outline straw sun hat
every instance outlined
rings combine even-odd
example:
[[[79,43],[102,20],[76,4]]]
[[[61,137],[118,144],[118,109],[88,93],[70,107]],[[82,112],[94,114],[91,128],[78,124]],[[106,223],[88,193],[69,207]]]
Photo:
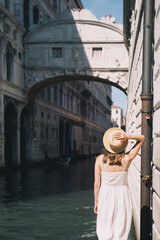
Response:
[[[103,139],[103,143],[105,148],[111,153],[120,153],[124,151],[128,143],[128,140],[124,141],[118,140],[115,138],[115,134],[120,133],[118,132],[122,133],[126,133],[120,128],[115,127],[108,129],[104,134]]]

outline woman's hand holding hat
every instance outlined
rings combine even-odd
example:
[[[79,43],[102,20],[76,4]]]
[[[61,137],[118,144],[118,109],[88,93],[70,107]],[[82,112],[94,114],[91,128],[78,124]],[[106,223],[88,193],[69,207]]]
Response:
[[[116,139],[121,141],[122,142],[129,140],[128,139],[128,135],[124,132],[117,132],[115,135],[115,137]]]
[[[103,143],[105,148],[111,153],[120,153],[124,151],[127,146],[128,143],[128,139],[127,134],[120,128],[114,127],[109,129],[104,133],[103,138]],[[115,137],[116,136],[118,137]]]

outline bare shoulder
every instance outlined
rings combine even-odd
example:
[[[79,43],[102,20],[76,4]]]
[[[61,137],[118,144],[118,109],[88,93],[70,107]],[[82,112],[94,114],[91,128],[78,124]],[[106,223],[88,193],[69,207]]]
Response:
[[[101,159],[103,158],[104,154],[101,154],[97,156],[96,159],[96,163],[99,164],[100,164]]]
[[[98,161],[99,161],[103,158],[104,154],[101,154],[97,156],[96,159]]]

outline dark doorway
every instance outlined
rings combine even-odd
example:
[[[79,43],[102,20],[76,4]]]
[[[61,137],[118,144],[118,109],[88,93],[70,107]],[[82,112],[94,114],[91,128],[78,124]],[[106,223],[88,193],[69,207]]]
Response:
[[[25,164],[26,160],[29,160],[30,158],[31,151],[30,144],[30,122],[29,115],[26,109],[24,108],[21,113],[20,124],[21,125],[20,130],[20,153],[21,163],[22,165]]]
[[[59,125],[59,156],[62,157],[64,156],[64,125],[62,120],[60,120]]]
[[[4,119],[5,121],[5,160],[6,166],[12,166],[12,165],[17,163],[17,152],[18,148],[17,143],[17,113],[15,108],[13,104],[14,103],[8,103],[5,109]]]
[[[70,156],[71,152],[71,146],[70,135],[71,135],[68,122],[67,121],[65,128],[65,154],[66,156]]]

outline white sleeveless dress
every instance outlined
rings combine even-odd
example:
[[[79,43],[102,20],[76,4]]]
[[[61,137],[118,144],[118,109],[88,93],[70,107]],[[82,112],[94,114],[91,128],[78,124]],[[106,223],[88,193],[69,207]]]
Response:
[[[131,225],[132,217],[132,206],[131,202],[128,188],[127,179],[128,174],[125,170],[128,160],[126,155],[126,162],[122,172],[108,172],[102,169],[101,174],[101,186],[99,192],[98,199],[98,203],[97,226],[97,235],[99,240],[127,240],[129,233]],[[101,160],[101,162],[103,158],[103,154]]]

